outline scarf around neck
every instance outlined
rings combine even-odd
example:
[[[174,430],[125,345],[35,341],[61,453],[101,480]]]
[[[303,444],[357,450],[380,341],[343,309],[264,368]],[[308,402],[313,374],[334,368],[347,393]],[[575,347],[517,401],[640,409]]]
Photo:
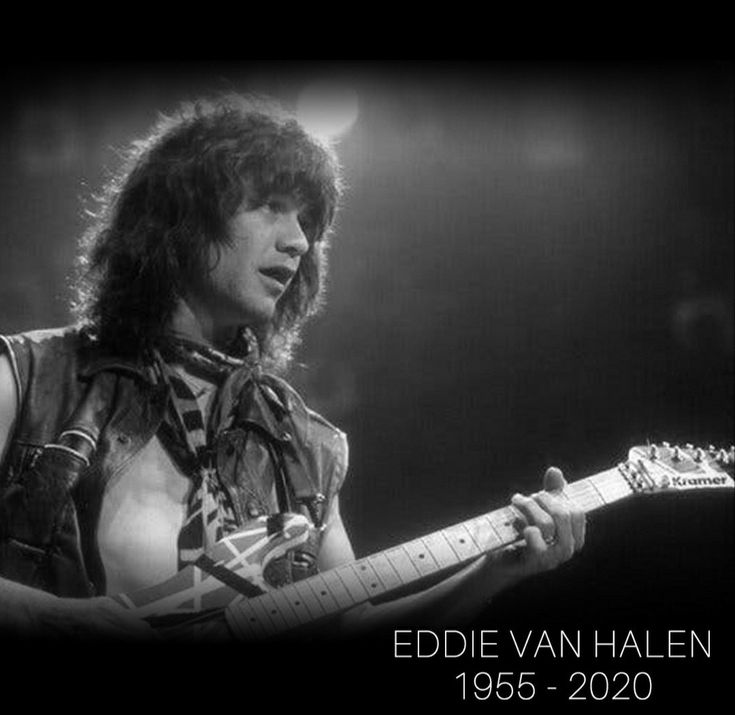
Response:
[[[178,559],[179,569],[195,561],[218,541],[240,526],[231,499],[219,476],[213,446],[217,436],[231,425],[237,408],[247,385],[260,379],[258,340],[248,327],[238,334],[238,355],[233,355],[179,336],[167,335],[154,350],[155,363],[161,379],[168,385],[170,399],[159,434],[164,445],[175,461],[192,482],[187,499],[185,520],[178,538]],[[217,387],[207,420],[192,388],[183,375],[187,372],[200,377]]]

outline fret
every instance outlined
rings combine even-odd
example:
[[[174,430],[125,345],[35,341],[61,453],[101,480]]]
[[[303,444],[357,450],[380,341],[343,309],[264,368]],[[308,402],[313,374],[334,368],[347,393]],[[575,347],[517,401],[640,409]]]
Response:
[[[317,599],[326,613],[334,613],[340,610],[339,605],[329,590],[321,574],[317,574],[300,582],[309,586]]]
[[[420,574],[403,548],[399,546],[384,552],[386,557],[394,568],[399,577],[404,583],[408,583],[420,577]]]
[[[614,471],[610,471],[597,475],[601,478],[593,480],[594,485],[607,504],[617,501],[631,494],[632,490],[623,477]]]
[[[524,522],[525,520],[514,506],[510,506],[493,511],[485,517],[491,524],[494,529],[496,537],[499,543],[491,548],[496,548],[499,546],[506,546],[518,540],[521,536],[516,525],[520,517]]]
[[[269,592],[257,598],[262,604],[277,631],[287,630],[289,625],[279,606],[274,597],[274,592]]]
[[[591,486],[584,479],[567,485],[562,492],[563,496],[580,505],[590,498],[590,496],[596,497],[599,501],[599,499]]]
[[[483,553],[472,537],[470,530],[462,523],[454,526],[443,530],[443,533],[448,542],[461,560],[467,560]]]
[[[255,621],[250,619],[255,619],[252,611],[252,607],[247,600],[237,604],[233,609],[233,615],[227,622],[238,631],[236,635],[245,640],[252,638],[257,638],[259,634],[259,630]]]
[[[347,590],[344,584],[334,570],[330,570],[321,574],[322,579],[341,608],[344,609],[351,607],[356,604],[354,600]]]
[[[367,592],[370,596],[379,595],[385,592],[385,588],[375,571],[370,564],[368,559],[363,559],[355,562],[354,567],[356,572]]]
[[[500,540],[497,532],[493,526],[490,520],[483,517],[479,517],[464,523],[465,524],[474,541],[482,552],[482,554],[500,545]]]
[[[314,619],[316,619],[326,615],[326,612],[313,592],[305,582],[304,580],[293,584],[301,599],[301,602],[305,604],[309,612]]]
[[[311,622],[312,619],[308,610],[294,584],[289,584],[277,590],[278,593],[288,600],[290,609],[298,621],[298,625],[302,625]]]
[[[604,501],[602,497],[596,489],[593,482],[587,479],[584,479],[570,484],[565,491],[569,494],[573,501],[581,507],[586,512],[592,511],[599,507],[604,505]]]
[[[336,571],[346,588],[352,598],[354,603],[358,603],[365,600],[369,597],[365,589],[351,564],[336,568]]]
[[[588,482],[589,484],[595,492],[602,504],[606,506],[607,502],[604,496],[600,491],[598,487],[596,482],[600,480],[593,479],[589,479]]]
[[[240,619],[242,627],[250,634],[257,638],[262,638],[267,637],[268,633],[255,613],[252,604],[248,604],[247,608],[243,609],[243,613],[244,617]]]
[[[302,624],[302,620],[294,609],[289,598],[289,594],[285,587],[270,592],[271,596],[276,603],[280,613],[286,622],[289,628],[294,628]]]
[[[418,571],[422,576],[435,573],[439,568],[436,562],[424,545],[420,540],[414,540],[402,545],[405,551]]]
[[[441,569],[454,566],[459,562],[456,554],[451,547],[440,531],[421,538],[421,540],[433,557]]]
[[[249,600],[249,602],[252,606],[252,614],[250,620],[251,623],[257,625],[264,633],[264,635],[272,635],[278,632],[275,625],[269,616],[261,597],[257,597]]]
[[[621,484],[618,488],[617,492],[613,495],[615,496],[610,499],[611,503],[617,501],[618,501],[628,497],[634,494],[632,487],[626,484]]]
[[[388,591],[403,585],[403,581],[398,573],[393,567],[387,557],[384,553],[379,553],[368,557],[370,563],[384,587]]]

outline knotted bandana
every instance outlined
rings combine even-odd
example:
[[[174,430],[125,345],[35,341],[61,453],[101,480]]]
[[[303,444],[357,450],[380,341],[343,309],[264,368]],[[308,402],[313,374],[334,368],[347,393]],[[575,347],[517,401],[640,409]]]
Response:
[[[179,337],[167,337],[155,352],[156,362],[161,377],[169,386],[170,402],[158,435],[181,470],[193,480],[187,500],[186,516],[178,538],[179,569],[195,561],[215,543],[239,527],[239,523],[228,493],[217,474],[216,457],[213,446],[216,436],[231,424],[233,411],[245,386],[259,370],[257,339],[247,328],[239,337],[247,352],[243,358],[238,358]],[[219,385],[207,423],[193,390],[176,367],[177,364],[206,377],[207,381]]]

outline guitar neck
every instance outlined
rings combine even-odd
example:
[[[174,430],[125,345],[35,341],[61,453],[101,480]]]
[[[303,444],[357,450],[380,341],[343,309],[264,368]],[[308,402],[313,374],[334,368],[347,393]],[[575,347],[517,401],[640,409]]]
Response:
[[[322,618],[345,611],[372,598],[389,594],[421,579],[469,562],[484,554],[509,546],[523,538],[517,524],[523,521],[520,513],[511,505],[324,572],[257,597],[239,601],[227,608],[227,619],[236,637],[251,640],[263,639]],[[627,473],[625,464],[567,485],[562,494],[586,513],[633,495],[637,489],[631,479],[641,479],[640,475]]]

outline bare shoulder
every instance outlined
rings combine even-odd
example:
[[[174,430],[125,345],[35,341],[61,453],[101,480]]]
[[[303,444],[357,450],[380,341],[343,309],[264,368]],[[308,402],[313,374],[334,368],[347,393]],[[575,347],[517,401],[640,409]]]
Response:
[[[18,408],[18,396],[15,378],[11,363],[6,353],[0,352],[0,461],[1,461],[13,430]]]

